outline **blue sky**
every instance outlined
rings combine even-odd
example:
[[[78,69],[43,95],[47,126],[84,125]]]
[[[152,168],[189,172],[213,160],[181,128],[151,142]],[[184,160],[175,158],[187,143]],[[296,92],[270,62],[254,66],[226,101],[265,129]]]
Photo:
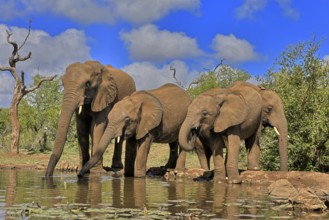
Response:
[[[204,70],[213,68],[222,60],[226,64],[246,71],[255,76],[264,74],[273,64],[276,57],[290,45],[310,40],[315,36],[317,40],[324,40],[320,50],[320,59],[329,59],[329,30],[328,26],[329,16],[329,0],[323,0],[220,0],[98,0],[56,0],[52,1],[40,0],[0,0],[0,66],[8,66],[7,61],[12,49],[6,41],[6,29],[13,33],[12,39],[20,43],[26,37],[29,19],[32,19],[31,35],[20,55],[32,51],[32,59],[18,64],[18,68],[25,71],[28,86],[36,72],[46,76],[54,74],[62,75],[67,65],[73,62],[94,59],[124,70],[134,77],[138,89],[148,89],[157,87],[168,82],[174,82],[170,66],[176,67],[176,77],[186,86]],[[8,107],[13,93],[13,79],[8,72],[0,72],[0,107]]]

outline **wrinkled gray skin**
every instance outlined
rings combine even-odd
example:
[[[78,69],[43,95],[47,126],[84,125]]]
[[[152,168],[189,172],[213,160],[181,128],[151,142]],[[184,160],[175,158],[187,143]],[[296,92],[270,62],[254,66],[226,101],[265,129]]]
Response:
[[[209,90],[196,97],[189,106],[187,115],[181,127],[179,134],[179,144],[183,150],[189,151],[195,148],[195,144],[201,143],[203,147],[206,156],[213,156],[214,166],[214,180],[217,182],[224,182],[227,173],[229,183],[241,183],[241,179],[238,170],[238,159],[241,140],[245,140],[248,160],[252,157],[259,155],[259,145],[258,141],[261,129],[262,99],[258,92],[247,86],[241,85],[233,88],[225,89],[218,88]],[[223,158],[223,147],[227,148],[226,162]],[[255,167],[255,164],[250,165]]]
[[[287,148],[288,136],[288,127],[287,122],[284,111],[284,107],[281,99],[278,94],[271,90],[266,89],[246,82],[237,82],[232,85],[231,88],[242,86],[240,85],[248,86],[254,89],[261,95],[262,99],[262,125],[265,127],[270,126],[268,127],[276,128],[278,132],[278,137],[279,141],[278,145],[280,158],[280,171],[288,171],[288,152]],[[259,170],[260,166],[259,167],[260,155],[256,155],[258,156],[254,158],[250,158],[250,164],[254,164],[254,166],[249,166],[248,164],[248,169],[253,170]]]
[[[77,176],[81,177],[92,167],[99,161],[112,138],[123,136],[126,141],[126,150],[124,172],[125,176],[145,177],[146,173],[146,169],[147,159],[150,148],[152,142],[161,143],[169,143],[171,149],[169,159],[166,168],[175,168],[179,170],[184,170],[185,166],[185,152],[183,151],[178,155],[177,149],[179,129],[186,115],[188,106],[190,103],[190,97],[183,89],[173,84],[166,84],[156,89],[136,92],[130,96],[117,103],[113,108],[108,117],[109,122],[105,131],[94,154]]]
[[[133,93],[136,89],[134,81],[127,73],[109,66],[104,66],[96,61],[88,61],[84,63],[77,62],[68,66],[62,79],[64,90],[64,94],[61,106],[61,113],[58,121],[58,125],[54,147],[50,158],[45,176],[52,176],[56,165],[63,151],[70,122],[74,112],[76,113],[76,125],[79,149],[80,151],[80,168],[90,159],[89,150],[89,134],[91,138],[92,154],[96,151],[95,147],[103,134],[108,121],[107,117],[114,104],[129,95]],[[112,167],[121,168],[123,167],[121,160],[121,144],[116,143],[116,148],[113,156]],[[99,164],[95,167],[95,171],[99,172],[103,171],[102,160],[100,160]],[[81,105],[81,113],[78,112]]]

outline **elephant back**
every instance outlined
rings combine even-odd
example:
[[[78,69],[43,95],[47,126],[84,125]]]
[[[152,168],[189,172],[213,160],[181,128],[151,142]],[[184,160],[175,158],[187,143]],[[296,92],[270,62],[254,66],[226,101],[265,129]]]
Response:
[[[176,127],[178,128],[183,122],[186,116],[188,107],[191,102],[190,96],[188,94],[185,90],[174,84],[168,83],[156,89],[150,90],[148,92],[158,99],[163,107],[163,126],[167,128],[171,128],[172,129]],[[177,133],[178,136],[178,130]]]

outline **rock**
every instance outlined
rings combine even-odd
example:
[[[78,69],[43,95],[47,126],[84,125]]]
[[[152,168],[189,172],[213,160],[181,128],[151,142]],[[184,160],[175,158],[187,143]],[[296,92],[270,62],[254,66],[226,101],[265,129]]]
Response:
[[[326,192],[317,192],[308,187],[304,187],[296,188],[286,179],[279,179],[270,185],[268,188],[269,195],[273,197],[273,200],[279,203],[289,203],[287,207],[299,208],[299,209],[315,211],[323,211],[327,209],[325,201],[327,200],[320,199],[317,193],[322,195]]]
[[[316,195],[312,189],[308,188],[302,188],[298,190],[298,194],[297,195],[292,197],[289,199],[290,201],[294,206],[295,207],[299,208],[304,209],[315,211],[323,211],[327,209],[327,208],[324,202]]]
[[[276,181],[269,186],[268,189],[270,196],[284,198],[288,199],[289,198],[297,195],[298,193],[298,191],[288,180],[284,179],[280,179]]]

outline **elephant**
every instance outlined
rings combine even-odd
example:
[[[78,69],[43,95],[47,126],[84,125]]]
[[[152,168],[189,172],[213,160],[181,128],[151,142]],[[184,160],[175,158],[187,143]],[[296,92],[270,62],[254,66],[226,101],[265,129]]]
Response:
[[[80,168],[90,159],[89,150],[89,134],[91,138],[92,153],[95,153],[95,147],[98,143],[103,133],[108,122],[108,115],[114,104],[136,91],[136,87],[133,78],[126,73],[109,65],[104,66],[97,61],[87,61],[83,63],[78,62],[70,64],[67,68],[62,78],[64,89],[64,93],[61,105],[61,109],[55,141],[55,142],[45,175],[47,177],[52,176],[56,165],[58,162],[63,151],[70,122],[74,112],[76,116],[76,126],[80,158]],[[121,143],[116,143],[115,151],[113,156],[112,167],[117,168],[124,168],[121,159]],[[102,165],[102,159],[96,167],[94,171],[100,172],[104,171]]]
[[[180,150],[179,155],[177,149],[178,143],[178,135],[180,127],[184,120],[191,100],[186,91],[174,84],[168,83],[158,88],[150,90],[144,90],[138,91],[127,97],[115,104],[108,116],[109,123],[98,145],[94,154],[79,172],[78,177],[82,177],[91,167],[93,167],[102,156],[111,139],[122,136],[126,141],[126,149],[124,171],[124,176],[144,177],[146,174],[146,169],[147,159],[150,148],[152,142],[159,143],[169,143],[170,151],[169,159],[165,167],[180,170],[185,169],[185,152]]]
[[[246,145],[248,162],[254,162],[248,158],[255,158],[259,153],[259,137],[261,130],[262,99],[259,93],[250,87],[243,85],[230,88],[217,88],[211,89],[201,94],[194,99],[188,108],[188,112],[179,132],[179,144],[183,150],[189,151],[195,148],[201,143],[206,156],[213,155],[214,169],[214,182],[224,182],[227,174],[229,183],[241,183],[241,179],[238,168],[238,159],[241,140],[244,140]],[[223,148],[227,147],[227,152],[225,162],[223,156]]]
[[[280,171],[288,171],[288,152],[287,148],[288,136],[288,127],[283,105],[282,101],[280,97],[277,93],[273,91],[260,86],[255,85],[247,82],[237,82],[229,86],[232,88],[239,87],[243,85],[248,86],[254,89],[261,95],[262,99],[262,123],[263,127],[273,127],[279,138],[279,144],[280,166]],[[248,170],[260,170],[259,162],[260,158],[260,153],[254,158],[249,159],[254,161],[249,165],[248,163]],[[251,166],[253,163],[253,167]]]

